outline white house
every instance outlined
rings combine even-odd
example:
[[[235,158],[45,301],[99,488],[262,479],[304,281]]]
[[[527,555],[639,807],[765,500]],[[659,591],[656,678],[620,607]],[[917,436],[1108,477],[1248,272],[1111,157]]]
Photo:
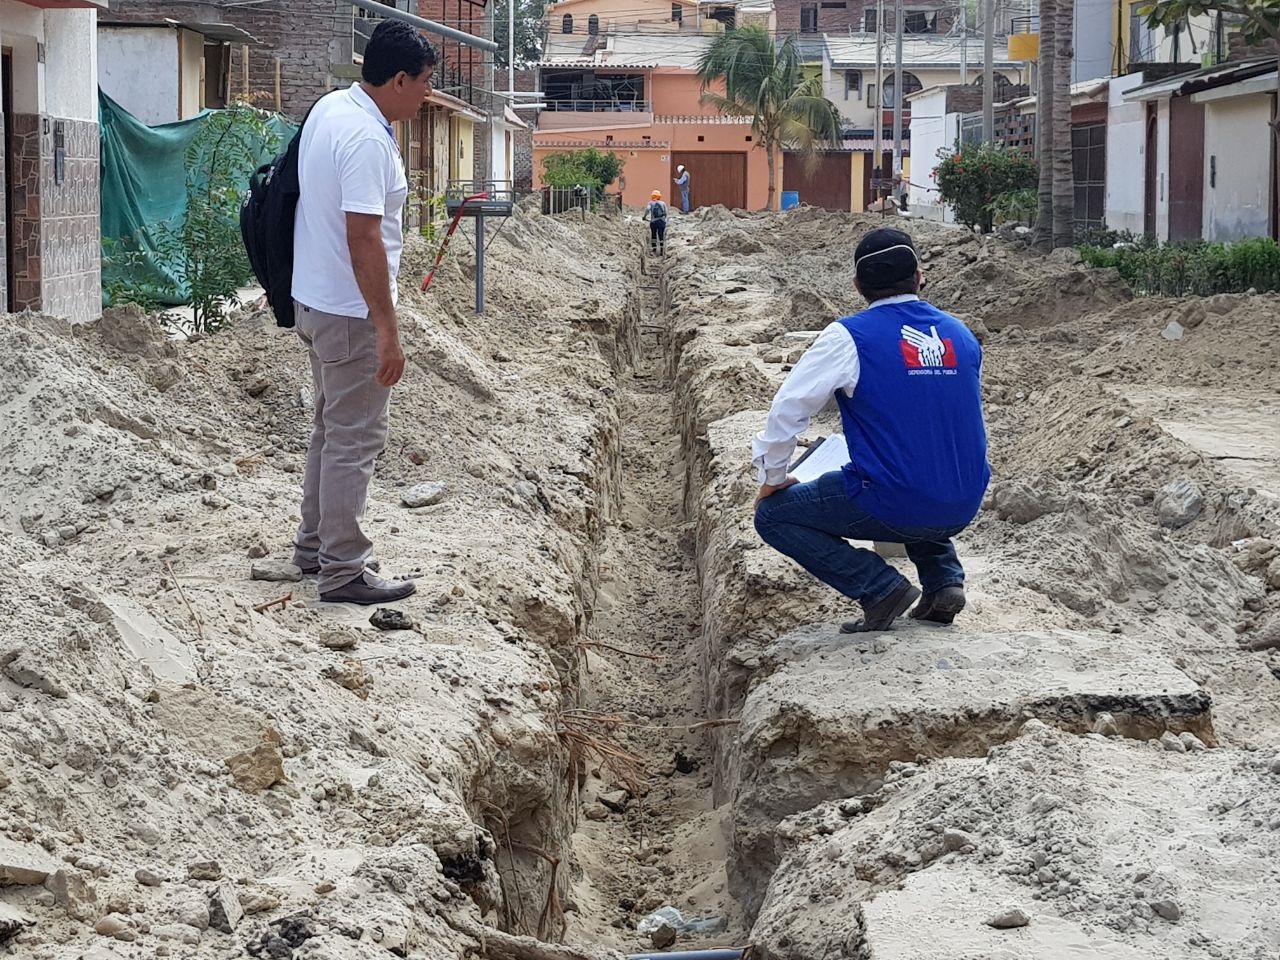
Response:
[[[1,242],[6,269],[0,279],[0,307],[10,311],[33,309],[84,322],[101,313],[99,198],[99,154],[95,28],[98,9],[107,7],[107,0],[60,0],[56,3],[0,0],[0,90],[2,94],[4,136],[0,138],[0,156],[5,174],[0,180],[0,215],[4,220]]]
[[[825,96],[834,103],[848,126],[858,129],[874,129],[877,112],[887,121],[897,102],[894,87],[895,44],[890,40],[886,41],[883,52],[882,89],[876,90],[876,39],[874,35],[828,35],[824,38],[823,81]],[[958,37],[936,36],[911,36],[903,41],[903,90],[907,96],[929,87],[962,83],[981,84],[981,45],[971,40],[967,44]],[[1008,99],[1001,94],[1011,86],[1021,83],[1021,65],[1001,57],[995,61],[996,79],[995,101]]]
[[[1161,240],[1229,240],[1276,235],[1276,160],[1272,150],[1271,121],[1277,81],[1275,59],[1263,57],[1219,65],[1136,86],[1124,93],[1126,134],[1132,143],[1136,113],[1141,112],[1141,160],[1126,167],[1128,185],[1113,190],[1114,203],[1109,196],[1108,223],[1114,228],[1122,227]],[[1141,184],[1141,203],[1136,202],[1134,183]]]

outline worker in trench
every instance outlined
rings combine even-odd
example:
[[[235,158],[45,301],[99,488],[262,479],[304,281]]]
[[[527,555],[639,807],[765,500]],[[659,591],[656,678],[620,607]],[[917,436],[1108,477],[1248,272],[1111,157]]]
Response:
[[[765,428],[753,441],[753,456],[761,484],[755,503],[755,526],[763,540],[833,588],[861,604],[863,617],[843,625],[844,632],[884,630],[913,606],[910,617],[948,625],[965,606],[964,573],[952,541],[976,516],[990,478],[980,387],[981,347],[963,322],[919,298],[923,282],[911,237],[895,229],[877,229],[865,235],[854,252],[855,286],[868,305],[862,312],[831,322],[798,361],[772,403]],[[798,439],[812,419],[834,396],[840,413],[849,462],[809,482],[800,483],[787,472]],[[852,546],[848,540],[902,543],[918,574],[923,593],[874,551]]]
[[[661,255],[665,252],[665,236],[667,220],[667,205],[663,202],[661,191],[653,190],[642,219],[646,220],[650,223],[651,243],[650,248],[652,254]]]

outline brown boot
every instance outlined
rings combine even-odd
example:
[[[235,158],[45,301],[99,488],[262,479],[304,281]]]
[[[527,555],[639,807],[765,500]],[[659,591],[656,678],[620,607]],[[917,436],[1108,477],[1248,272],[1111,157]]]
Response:
[[[863,603],[864,618],[842,624],[840,629],[842,633],[851,633],[887,630],[897,618],[903,614],[921,595],[921,591],[904,578],[898,587],[882,600],[869,606]]]
[[[956,616],[963,610],[966,604],[966,596],[962,586],[947,586],[933,593],[925,594],[909,615],[910,619],[922,620],[942,624],[951,624]]]

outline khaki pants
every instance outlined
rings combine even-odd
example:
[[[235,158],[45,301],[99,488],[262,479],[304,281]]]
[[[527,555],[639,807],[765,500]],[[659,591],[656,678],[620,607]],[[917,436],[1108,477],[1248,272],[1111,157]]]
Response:
[[[296,303],[296,331],[309,352],[315,391],[314,418],[303,488],[302,519],[296,538],[294,562],[304,568],[320,565],[319,590],[323,593],[339,588],[360,575],[373,549],[360,527],[376,459],[387,439],[390,390],[375,383],[377,360],[375,331],[370,320],[328,314]]]

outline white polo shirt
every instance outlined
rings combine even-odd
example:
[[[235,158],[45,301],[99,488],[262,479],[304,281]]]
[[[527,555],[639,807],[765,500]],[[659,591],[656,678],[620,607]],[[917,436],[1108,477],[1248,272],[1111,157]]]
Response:
[[[370,312],[354,276],[347,240],[345,213],[379,215],[390,275],[392,303],[397,299],[396,280],[403,246],[402,213],[408,191],[406,174],[392,126],[358,82],[349,89],[331,92],[317,103],[303,127],[299,156],[300,195],[295,222],[295,243],[292,293],[295,300],[313,309],[343,316],[366,318]]]

